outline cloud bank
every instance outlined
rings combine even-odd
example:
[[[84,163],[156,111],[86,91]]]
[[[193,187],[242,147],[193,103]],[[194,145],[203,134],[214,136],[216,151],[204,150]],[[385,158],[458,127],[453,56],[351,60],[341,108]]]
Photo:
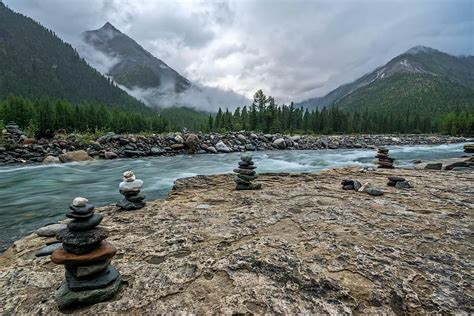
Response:
[[[133,1],[117,0],[5,0],[6,4],[13,9],[34,18],[66,40],[75,44],[79,34],[85,30],[96,29],[108,21],[141,44],[146,49],[193,82],[223,89],[231,89],[250,98],[257,89],[262,89],[280,102],[299,101],[311,97],[323,95],[341,84],[349,82],[383,64],[393,57],[414,46],[423,45],[453,54],[473,55],[473,0],[421,0],[405,1],[401,0],[311,1],[301,0],[217,1],[157,1],[137,0]],[[105,68],[108,61],[102,61]]]

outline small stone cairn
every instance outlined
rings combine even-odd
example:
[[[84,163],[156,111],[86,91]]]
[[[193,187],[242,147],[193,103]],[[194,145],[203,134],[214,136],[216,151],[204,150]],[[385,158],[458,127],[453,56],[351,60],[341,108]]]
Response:
[[[413,188],[413,185],[408,181],[405,178],[396,176],[389,176],[388,179],[387,185],[390,186],[402,189],[406,189]]]
[[[119,185],[119,191],[124,197],[116,205],[124,210],[134,210],[139,209],[144,207],[146,203],[144,195],[140,194],[140,191],[143,185],[143,181],[139,179],[136,179],[136,177],[132,171],[127,171],[123,173],[123,181]]]
[[[381,168],[385,168],[390,169],[394,168],[393,165],[394,159],[389,157],[388,152],[389,154],[389,149],[383,148],[378,148],[378,152],[377,153],[376,158],[378,158],[378,167]]]
[[[261,188],[261,183],[251,182],[258,178],[254,169],[256,169],[252,160],[252,156],[248,154],[243,154],[241,157],[241,161],[239,161],[239,167],[233,170],[236,174],[234,180],[237,185],[236,188],[238,190],[256,190]]]
[[[77,197],[69,207],[70,211],[65,215],[73,220],[67,224],[67,228],[57,233],[57,239],[62,242],[62,248],[55,250],[51,255],[51,261],[65,266],[65,279],[55,293],[55,298],[59,308],[63,308],[100,302],[111,298],[119,291],[122,279],[120,274],[110,263],[111,259],[116,253],[115,247],[104,240],[109,236],[107,230],[102,227],[97,227],[103,219],[102,215],[94,212],[94,206],[85,198]]]

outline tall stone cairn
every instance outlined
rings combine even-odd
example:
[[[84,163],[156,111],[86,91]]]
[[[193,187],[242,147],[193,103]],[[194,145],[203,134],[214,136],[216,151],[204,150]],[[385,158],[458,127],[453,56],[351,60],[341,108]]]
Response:
[[[143,185],[143,181],[136,178],[135,174],[131,171],[127,171],[123,173],[123,181],[119,185],[119,191],[124,197],[116,205],[124,210],[134,210],[139,209],[144,207],[146,203],[145,196],[140,193],[140,191]]]
[[[378,152],[377,153],[376,158],[378,158],[378,167],[381,168],[386,168],[390,169],[394,168],[393,165],[394,159],[389,157],[389,149],[385,148],[378,148]]]
[[[114,267],[110,265],[111,259],[116,253],[115,247],[104,240],[109,236],[107,230],[102,227],[97,227],[103,219],[102,215],[94,212],[94,206],[85,198],[77,197],[69,207],[70,211],[65,215],[73,220],[67,224],[67,228],[57,233],[57,239],[62,242],[62,248],[55,250],[51,255],[51,260],[56,264],[65,265],[65,279],[55,293],[55,298],[59,308],[75,307],[100,302],[111,298],[119,291],[122,279],[120,274]]]
[[[236,190],[255,190],[261,188],[261,183],[251,182],[258,178],[258,177],[254,169],[256,169],[252,160],[252,156],[248,154],[243,154],[239,163],[239,167],[233,171],[236,173],[234,180],[236,184]]]

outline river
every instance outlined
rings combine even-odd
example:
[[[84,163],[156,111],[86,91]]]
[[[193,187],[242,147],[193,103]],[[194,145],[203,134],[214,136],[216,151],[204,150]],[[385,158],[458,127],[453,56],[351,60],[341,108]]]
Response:
[[[158,157],[138,159],[99,160],[90,162],[47,165],[21,166],[0,166],[0,199],[1,203],[0,218],[0,253],[13,241],[48,223],[53,223],[63,218],[72,199],[77,196],[87,197],[97,207],[113,203],[121,198],[118,188],[122,173],[127,170],[133,170],[138,177],[144,181],[143,192],[149,200],[166,197],[174,181],[178,178],[202,174],[206,175],[232,172],[239,159],[239,153],[213,155],[209,154],[192,156],[188,155],[169,157]],[[338,149],[336,150],[290,151],[263,151],[254,153],[254,160],[259,172],[309,172],[350,165],[373,166],[375,151],[363,149]],[[403,147],[399,146],[389,146],[391,157],[396,159],[395,166],[412,166],[415,159],[430,160],[457,157],[463,154],[463,144]]]

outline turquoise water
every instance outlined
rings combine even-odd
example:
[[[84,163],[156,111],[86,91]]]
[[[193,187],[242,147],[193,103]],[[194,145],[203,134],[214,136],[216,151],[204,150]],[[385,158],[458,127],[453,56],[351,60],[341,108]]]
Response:
[[[122,173],[127,170],[133,170],[138,177],[144,181],[143,191],[150,200],[165,197],[177,178],[199,175],[230,173],[237,164],[240,153],[229,153],[231,154],[161,157],[138,159],[100,160],[91,162],[50,165],[20,166],[0,166],[0,199],[1,203],[0,218],[0,252],[13,241],[44,225],[62,219],[72,199],[77,196],[87,197],[96,207],[114,203],[121,198],[118,188]],[[309,172],[350,165],[369,166],[373,165],[375,151],[359,149],[341,150],[291,151],[269,151],[255,152],[253,157],[259,172]],[[441,159],[461,156],[463,152],[463,144],[433,146],[391,147],[390,155],[397,159],[396,164],[400,166],[411,166],[414,159]]]

